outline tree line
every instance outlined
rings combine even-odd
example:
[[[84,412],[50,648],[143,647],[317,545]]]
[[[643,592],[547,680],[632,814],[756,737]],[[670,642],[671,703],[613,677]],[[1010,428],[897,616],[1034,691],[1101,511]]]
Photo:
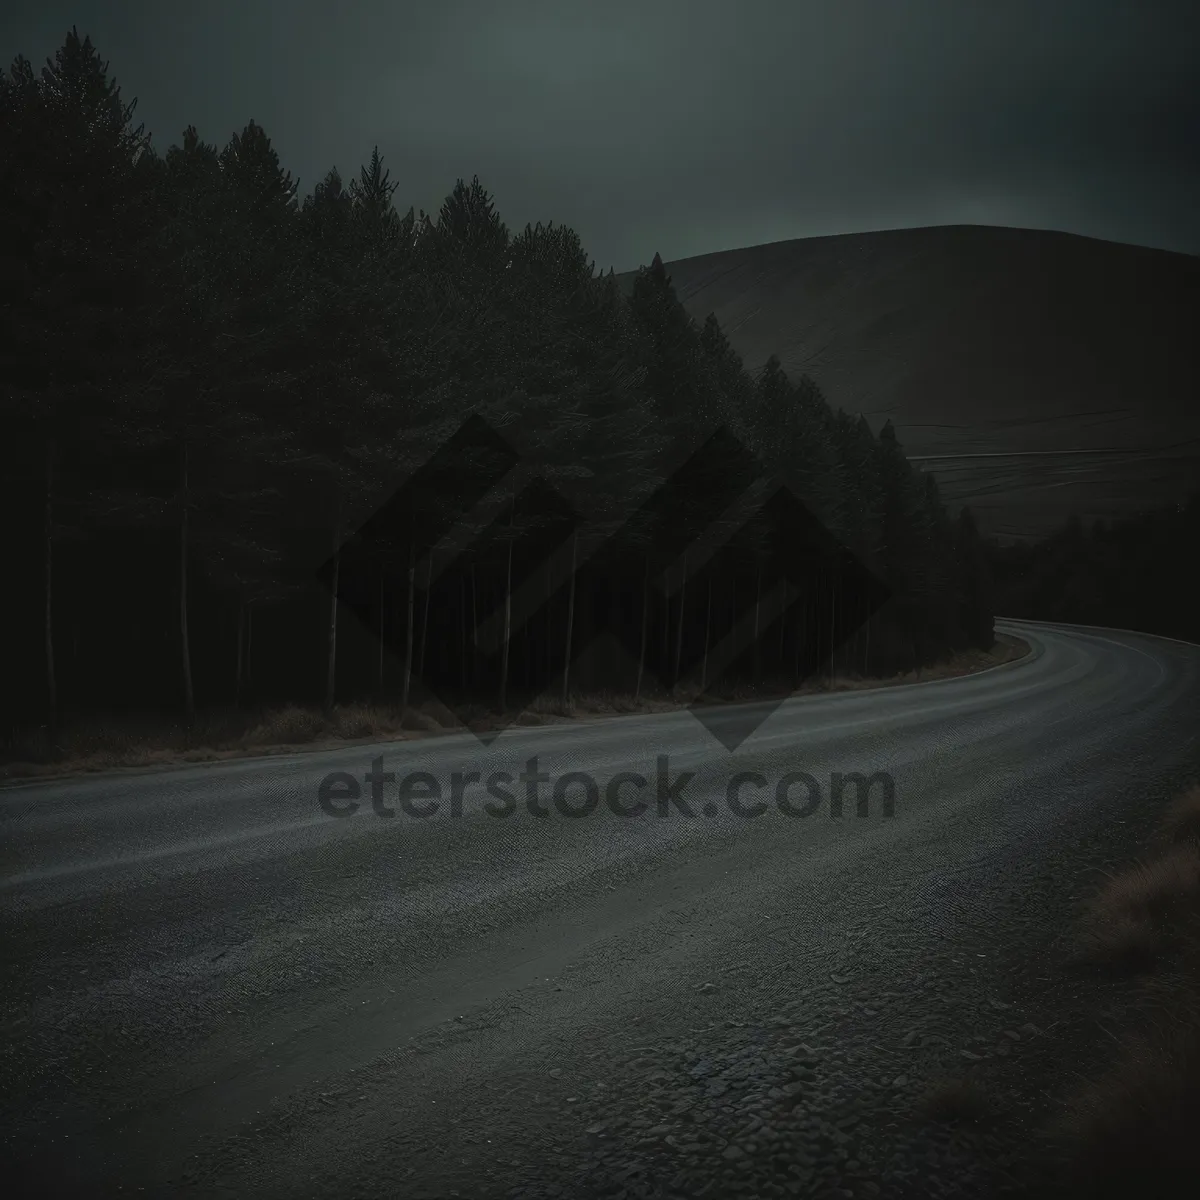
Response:
[[[503,709],[539,690],[674,688],[686,680],[793,684],[815,670],[894,671],[927,665],[963,647],[992,645],[991,567],[969,511],[949,514],[932,478],[910,467],[889,422],[876,437],[862,417],[833,410],[809,377],[790,379],[777,358],[749,372],[712,315],[699,325],[685,311],[657,254],[627,290],[590,260],[573,230],[550,222],[510,232],[480,180],[458,181],[437,214],[400,210],[378,149],[349,181],[333,168],[304,196],[262,130],[253,120],[218,148],[190,128],[163,154],[154,147],[90,40],[73,31],[41,72],[20,55],[0,83],[0,203],[4,228],[0,306],[10,618],[4,633],[9,723],[61,723],[64,713],[171,708],[190,720],[199,706],[375,697],[406,702],[429,693]]]
[[[1164,505],[1117,520],[1100,520],[1086,526],[1080,517],[1073,517],[1051,536],[1033,544],[988,545],[987,555],[995,578],[996,610],[1007,616],[1131,629],[1200,643],[1200,608],[1195,599],[1195,564],[1200,553],[1200,489],[1194,489],[1185,501]]]

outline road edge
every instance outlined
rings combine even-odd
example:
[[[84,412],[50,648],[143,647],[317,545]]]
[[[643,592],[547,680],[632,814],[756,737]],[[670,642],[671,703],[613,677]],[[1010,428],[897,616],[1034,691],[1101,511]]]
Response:
[[[431,738],[463,736],[469,731],[453,729],[424,734],[420,737],[387,740],[347,739],[329,746],[282,745],[273,753],[261,753],[190,762],[157,763],[142,767],[117,767],[94,770],[67,771],[56,775],[0,778],[0,794],[15,790],[25,790],[83,780],[112,780],[178,772],[191,769],[208,769],[235,764],[246,766],[355,748],[376,748],[385,749]],[[1043,655],[1044,647],[1018,634],[996,630],[1025,644],[1026,652],[1012,659],[960,675],[902,683],[882,682],[844,691],[759,699],[705,707],[706,711],[729,712],[765,705],[799,705],[824,702],[875,692],[923,688],[954,683],[983,676],[993,672],[1029,665]],[[644,717],[646,713],[615,713],[568,720],[538,727],[544,731],[575,729]],[[686,712],[689,706],[683,705],[678,708],[661,710],[653,715],[664,715]],[[996,618],[997,624],[1025,624],[1020,619]]]

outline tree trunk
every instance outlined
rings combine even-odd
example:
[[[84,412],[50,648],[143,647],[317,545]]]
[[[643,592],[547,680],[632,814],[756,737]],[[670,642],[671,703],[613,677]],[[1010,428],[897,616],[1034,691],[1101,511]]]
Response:
[[[665,687],[669,684],[671,655],[670,648],[670,635],[671,597],[666,593],[663,597],[663,629],[660,677]]]
[[[194,724],[195,708],[191,663],[188,606],[189,500],[188,445],[185,439],[182,451],[181,463],[179,566],[180,607],[179,611],[184,691],[185,719],[188,726]]]
[[[552,635],[554,626],[553,617],[553,596],[551,560],[547,558],[545,580],[545,601],[542,618],[542,678],[548,681],[552,678]]]
[[[736,628],[738,621],[738,578],[737,563],[733,562],[733,569],[730,573],[730,630]],[[733,670],[728,672],[727,681],[735,688],[742,680],[742,662],[744,655],[740,651],[734,656],[732,664]]]
[[[468,682],[468,626],[467,622],[468,606],[468,589],[467,574],[464,570],[461,576],[460,617],[460,687],[463,700],[467,698]]]
[[[672,691],[674,691],[678,683],[680,674],[687,575],[687,551],[685,550],[681,568],[681,582],[679,604],[676,631],[676,639],[674,659],[674,667],[672,675]]]
[[[757,573],[754,618],[754,640],[753,647],[754,682],[755,687],[760,683],[761,675],[761,651],[759,639],[760,627],[761,594],[762,580],[762,568],[760,563]]]
[[[243,678],[245,627],[245,601],[239,597],[237,636],[237,643],[234,710],[240,709]]]
[[[643,598],[641,632],[641,641],[634,701],[639,700],[643,679],[648,636],[649,598],[650,556],[647,552],[643,589]]]
[[[506,711],[510,649],[511,621],[511,597],[513,540],[510,534],[507,554],[505,592],[504,621],[500,686],[499,691],[499,713],[503,715]]]
[[[824,611],[823,596],[824,576],[818,573],[810,612],[806,609],[806,621],[811,621],[811,643],[815,656],[814,668],[815,682],[819,684],[823,679],[825,670],[824,657],[825,644],[822,622]]]
[[[475,563],[471,564],[471,628],[474,634],[477,634],[478,628],[477,575]],[[478,674],[477,668],[478,664],[477,654],[479,649],[472,641],[471,652],[471,681],[473,686],[477,686]]]
[[[790,594],[790,582],[783,580],[783,596],[782,607],[779,617],[779,640],[777,652],[777,668],[781,674],[781,678],[784,670],[784,658],[786,623],[786,615]]]
[[[404,679],[402,693],[401,717],[407,710],[410,698],[412,674],[414,610],[415,562],[415,544],[410,540],[410,553],[407,574],[407,605]]]
[[[793,674],[795,682],[795,688],[799,689],[801,682],[801,660],[805,637],[807,621],[807,603],[801,605],[796,630],[796,643]]]
[[[526,686],[534,679],[535,640],[533,635],[535,627],[533,620],[528,620],[523,629],[523,633],[525,652]]]
[[[571,577],[569,589],[567,623],[564,647],[564,655],[561,697],[561,705],[565,713],[568,702],[575,605],[576,585],[576,566],[578,533],[573,534],[572,549]]]
[[[384,692],[385,650],[385,629],[384,625],[385,613],[385,582],[382,570],[381,569],[379,589],[379,626],[378,630],[379,646],[377,680],[377,690],[381,700]]]
[[[431,546],[427,571],[427,578],[423,610],[421,638],[417,672],[418,676],[423,680],[425,667],[429,616],[432,586],[432,578],[434,563],[434,550]]]
[[[701,686],[701,694],[705,691],[707,683],[707,668],[709,652],[709,644],[711,628],[712,598],[712,575],[710,571],[708,582],[708,591],[702,667]]]
[[[499,711],[502,716],[506,712],[510,648],[512,573],[513,547],[515,532],[515,509],[518,479],[516,470],[514,471],[511,503],[508,548],[506,559],[504,622],[499,700]]]
[[[327,673],[323,711],[328,716],[332,711],[334,705],[336,678],[336,661],[338,610],[338,593],[340,577],[340,514],[334,525],[332,545],[333,549],[333,572],[332,576],[328,640],[328,654]]]
[[[55,447],[53,439],[48,439],[46,444],[44,534],[45,564],[44,644],[48,699],[49,732],[52,746],[57,743],[59,719],[53,631],[53,575],[54,469]]]
[[[830,649],[829,658],[829,679],[832,686],[836,673],[835,666],[835,660],[837,648],[836,636],[837,585],[838,581],[836,574],[831,581],[831,604],[830,611],[829,644]]]

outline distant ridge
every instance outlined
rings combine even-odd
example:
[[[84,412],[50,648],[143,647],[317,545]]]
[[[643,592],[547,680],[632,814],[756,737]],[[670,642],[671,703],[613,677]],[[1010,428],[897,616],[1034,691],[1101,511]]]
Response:
[[[958,225],[792,240],[694,257],[666,264],[679,298],[698,321],[712,311],[751,369],[776,353],[790,375],[811,374],[834,406],[863,413],[876,430],[890,417],[909,456],[936,474],[948,501],[972,503],[984,529],[1009,537],[1037,536],[1074,513],[1089,520],[1177,499],[1200,473],[1200,359],[1194,349],[1200,327],[1200,257],[1049,231]],[[952,459],[1003,452],[1010,457]],[[628,288],[633,272],[617,277]]]

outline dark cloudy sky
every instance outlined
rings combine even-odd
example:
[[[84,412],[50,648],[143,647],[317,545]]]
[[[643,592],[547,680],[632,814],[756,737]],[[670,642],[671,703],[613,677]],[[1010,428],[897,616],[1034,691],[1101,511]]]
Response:
[[[332,165],[353,173],[377,141],[399,187],[397,202],[434,211],[457,177],[479,174],[511,228],[541,219],[572,224],[602,268],[630,269],[659,251],[667,259],[781,239],[906,226],[965,222],[1051,228],[1200,254],[1200,0],[501,0],[432,0],[428,3],[268,0],[12,0],[0,16],[0,50],[8,60],[22,51],[39,66],[73,23],[91,35],[162,150],[193,122],[206,139],[222,143],[251,117],[264,126],[304,192]]]

